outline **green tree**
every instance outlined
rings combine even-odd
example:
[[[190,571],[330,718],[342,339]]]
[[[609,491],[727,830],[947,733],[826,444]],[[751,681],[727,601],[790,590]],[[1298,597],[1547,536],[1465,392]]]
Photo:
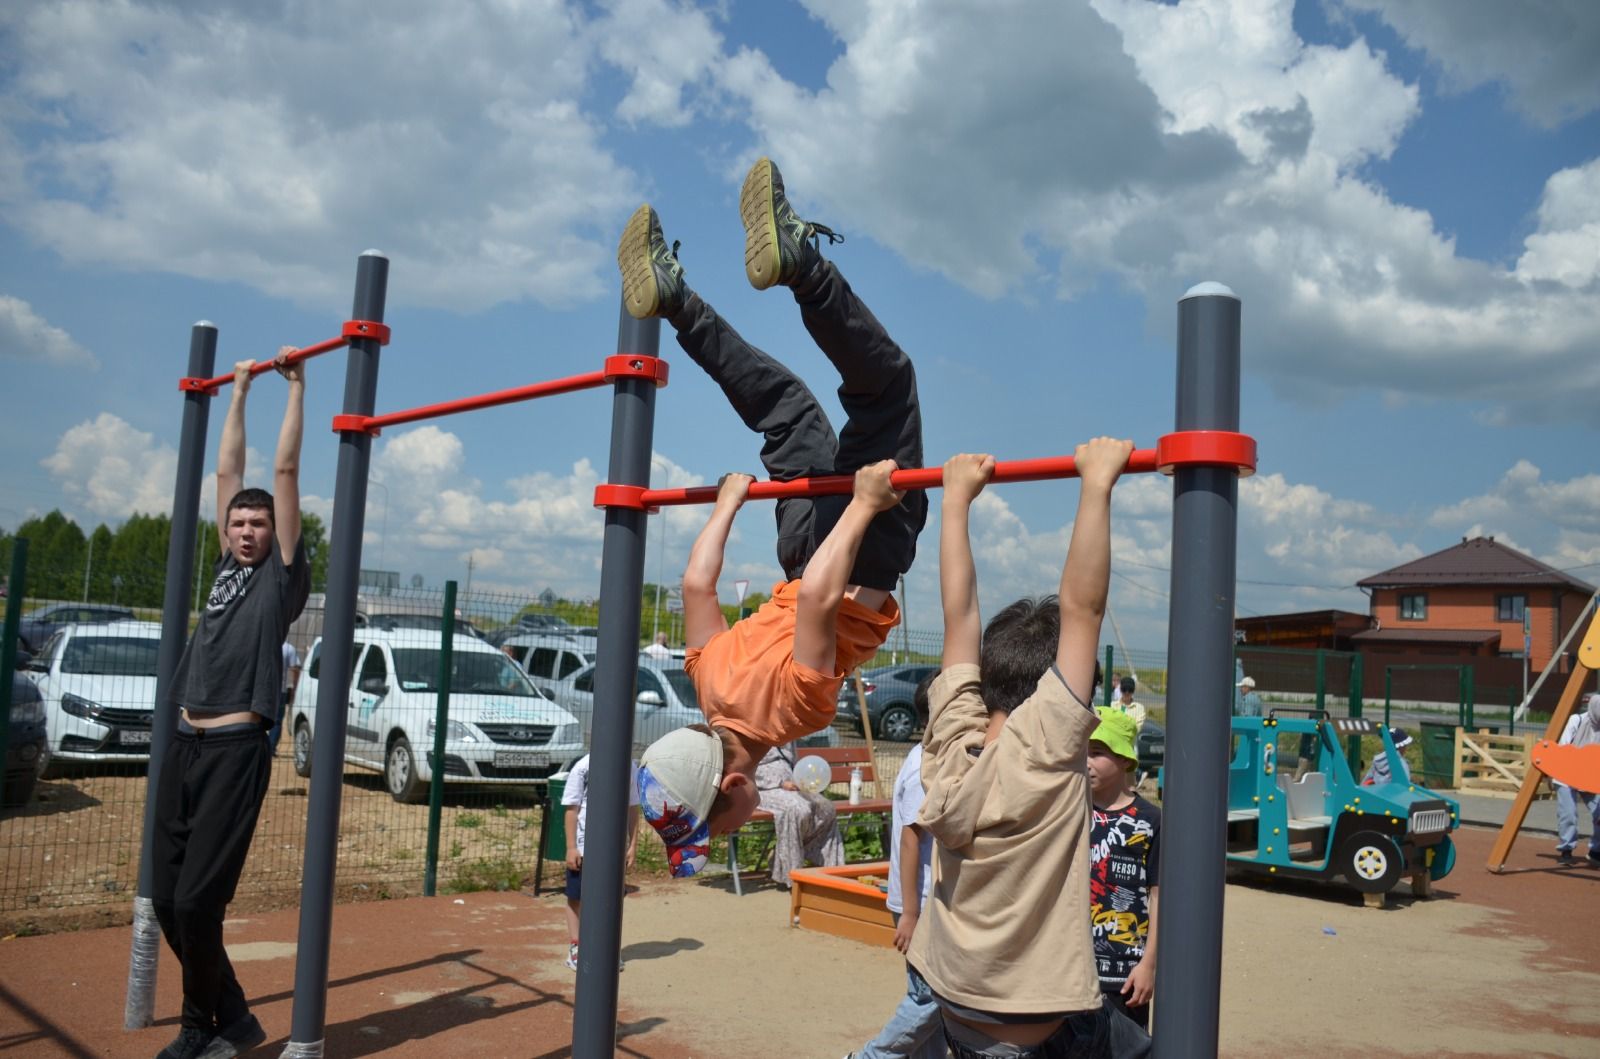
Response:
[[[27,595],[32,598],[75,600],[82,596],[84,565],[87,554],[87,540],[79,526],[56,509],[42,518],[29,518],[18,527],[15,536],[27,538],[30,542],[27,581]]]
[[[327,569],[329,548],[323,520],[313,512],[302,512],[302,536],[310,568],[311,584],[311,592],[322,592],[326,591]]]

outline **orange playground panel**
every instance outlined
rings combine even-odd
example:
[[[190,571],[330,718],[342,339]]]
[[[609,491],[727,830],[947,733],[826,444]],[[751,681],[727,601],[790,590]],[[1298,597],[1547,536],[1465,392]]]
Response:
[[[893,918],[886,906],[885,889],[889,868],[887,860],[834,867],[808,867],[790,872],[791,925],[877,945],[892,947],[895,928]]]

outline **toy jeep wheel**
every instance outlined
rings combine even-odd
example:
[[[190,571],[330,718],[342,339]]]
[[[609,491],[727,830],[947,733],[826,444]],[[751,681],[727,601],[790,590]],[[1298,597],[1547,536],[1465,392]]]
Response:
[[[1362,893],[1386,893],[1395,886],[1402,874],[1403,860],[1400,850],[1391,838],[1375,832],[1363,831],[1351,835],[1342,846],[1340,860],[1342,874],[1353,887]]]

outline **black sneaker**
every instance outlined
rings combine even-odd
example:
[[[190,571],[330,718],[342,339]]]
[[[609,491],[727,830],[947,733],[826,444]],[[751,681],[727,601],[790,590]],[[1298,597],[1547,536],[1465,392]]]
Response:
[[[265,1042],[268,1036],[254,1014],[247,1013],[239,1019],[220,1031],[207,1048],[200,1054],[199,1059],[231,1059],[248,1051]]]
[[[843,238],[827,227],[800,219],[787,201],[780,171],[770,159],[763,157],[756,162],[747,175],[741,192],[740,211],[746,234],[746,272],[751,285],[760,291],[779,284],[791,286],[808,275],[820,260],[819,237],[826,237],[830,243],[841,242]]]
[[[157,1054],[156,1059],[199,1059],[214,1039],[214,1035],[211,1031],[188,1026],[184,1026],[180,1030],[177,1037],[165,1048]]]
[[[1558,849],[1556,858],[1560,864],[1574,864],[1576,859],[1571,849]]]
[[[664,239],[658,216],[649,204],[643,204],[635,212],[626,225],[618,246],[617,260],[622,277],[624,304],[633,318],[670,317],[682,309],[686,295],[683,272],[676,255],[679,244],[675,241],[669,249]]]
[[[1591,866],[1600,867],[1600,851],[1590,850],[1587,854],[1586,859]]]

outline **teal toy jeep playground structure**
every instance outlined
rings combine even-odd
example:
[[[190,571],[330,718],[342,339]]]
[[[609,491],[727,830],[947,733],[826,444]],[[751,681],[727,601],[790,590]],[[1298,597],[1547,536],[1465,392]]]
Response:
[[[1361,787],[1357,777],[1363,743],[1387,754],[1390,762],[1401,760],[1386,728],[1360,718],[1331,719],[1322,711],[1305,711],[1308,716],[1285,716],[1280,708],[1263,717],[1233,717],[1228,793],[1227,855],[1230,866],[1279,876],[1323,880],[1341,877],[1363,894],[1386,894],[1404,877],[1413,879],[1413,889],[1424,893],[1429,881],[1441,879],[1453,869],[1455,856],[1451,833],[1459,824],[1459,803],[1394,773],[1398,781]]]

